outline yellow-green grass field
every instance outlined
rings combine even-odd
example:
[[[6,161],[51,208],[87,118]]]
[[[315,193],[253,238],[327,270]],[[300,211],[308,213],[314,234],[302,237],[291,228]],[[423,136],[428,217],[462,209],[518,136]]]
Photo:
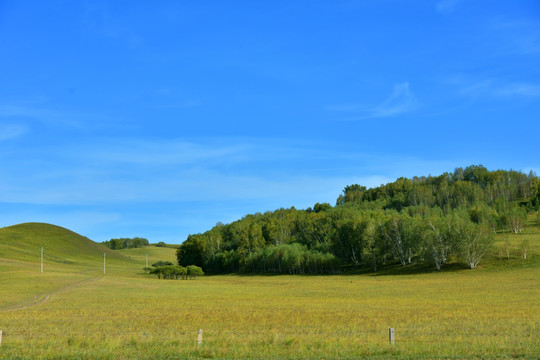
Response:
[[[148,257],[148,265],[149,267],[154,263],[158,261],[168,261],[172,263],[176,264],[176,248],[164,247],[146,246],[146,247],[127,249],[118,250],[118,254],[119,253],[137,262],[141,268],[145,268],[146,256]]]
[[[193,280],[159,280],[143,272],[145,254],[149,253],[149,262],[174,260],[174,248],[148,248],[124,250],[111,258],[107,273],[103,275],[102,247],[88,248],[83,257],[71,256],[71,263],[46,263],[44,274],[39,271],[39,247],[36,259],[31,260],[33,252],[22,260],[15,259],[17,252],[6,253],[6,228],[0,230],[0,328],[3,332],[0,359],[183,359],[187,358],[294,359],[349,359],[362,358],[385,359],[456,359],[507,359],[516,358],[539,359],[540,353],[540,228],[532,222],[523,234],[499,234],[495,246],[480,268],[471,271],[452,265],[439,273],[432,271],[403,275],[396,271],[383,271],[377,274],[322,276],[206,276]],[[523,239],[530,240],[528,260],[521,259],[519,247]],[[504,247],[506,237],[510,245],[510,258],[499,257],[499,249]],[[388,344],[389,327],[395,328],[395,345]],[[203,344],[197,345],[197,329],[203,329]],[[59,251],[55,256],[62,257],[68,254],[49,244],[50,251]]]

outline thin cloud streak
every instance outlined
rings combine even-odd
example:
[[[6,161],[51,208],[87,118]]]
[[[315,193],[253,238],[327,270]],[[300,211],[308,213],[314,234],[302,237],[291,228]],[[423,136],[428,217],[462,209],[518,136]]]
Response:
[[[402,82],[394,85],[391,95],[384,101],[377,106],[367,107],[357,104],[350,104],[330,105],[326,106],[327,110],[346,113],[350,113],[352,115],[346,119],[352,121],[356,120],[394,117],[412,112],[419,107],[419,102],[417,98],[410,89],[409,82]]]
[[[66,145],[52,150],[38,148],[33,151],[44,157],[30,162],[17,158],[18,154],[3,154],[2,159],[11,164],[0,179],[0,201],[12,203],[71,205],[107,204],[163,202],[257,200],[264,202],[279,199],[285,204],[306,204],[323,199],[334,200],[345,185],[358,181],[367,186],[377,186],[392,179],[383,175],[392,167],[401,167],[399,158],[372,156],[341,149],[319,151],[319,144],[300,144],[295,146],[288,141],[258,142],[254,139],[239,144],[236,138],[217,145],[213,142],[170,142],[141,140],[114,144],[112,140],[107,144],[70,146]],[[358,168],[373,168],[357,180]]]
[[[513,96],[534,97],[540,97],[540,85],[535,85],[519,83],[513,83],[499,88],[495,90],[495,95],[502,96]]]
[[[378,106],[373,109],[371,117],[377,118],[386,117],[391,117],[410,112],[416,109],[418,105],[418,100],[410,90],[408,81],[403,83],[395,84],[392,95],[388,99]]]
[[[540,97],[540,85],[515,82],[504,84],[500,84],[500,82],[493,79],[486,79],[466,86],[458,91],[463,95],[474,97],[492,97],[507,98],[516,97],[533,98]]]

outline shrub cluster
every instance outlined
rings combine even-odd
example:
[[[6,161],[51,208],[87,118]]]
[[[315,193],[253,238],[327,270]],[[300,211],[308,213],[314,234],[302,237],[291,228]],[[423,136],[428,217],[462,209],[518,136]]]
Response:
[[[164,266],[160,266],[153,268],[155,269],[150,270],[150,274],[157,275],[158,279],[184,279],[182,280],[190,279],[194,279],[198,276],[204,275],[204,273],[200,267],[192,265],[186,266],[188,267],[169,265]]]

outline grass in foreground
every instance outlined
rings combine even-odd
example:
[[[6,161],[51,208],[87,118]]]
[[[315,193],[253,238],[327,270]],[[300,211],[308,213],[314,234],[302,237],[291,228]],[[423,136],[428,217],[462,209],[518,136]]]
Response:
[[[197,358],[356,358],[362,356],[376,358],[446,357],[485,358],[536,358],[539,353],[540,290],[538,285],[539,273],[537,267],[500,273],[480,270],[443,274],[427,274],[415,276],[332,276],[310,277],[288,276],[270,277],[214,276],[191,281],[174,281],[113,277],[105,277],[88,285],[55,295],[46,303],[22,310],[0,313],[0,326],[4,333],[4,341],[0,353],[0,359],[38,358],[135,359]],[[388,345],[388,327],[396,328],[396,346]],[[197,350],[196,337],[198,328],[204,329],[204,344]]]
[[[60,263],[55,272],[41,275],[26,262],[15,266],[16,260],[0,260],[2,294],[22,300],[51,291],[48,301],[18,310],[0,312],[0,328],[4,333],[0,359],[173,359],[196,358],[282,359],[393,358],[405,359],[420,358],[466,358],[499,359],[520,358],[537,359],[540,352],[540,270],[538,264],[539,228],[533,227],[524,234],[500,234],[495,248],[483,269],[435,272],[404,275],[285,276],[210,276],[191,281],[158,280],[140,273],[141,260],[134,252],[132,262],[118,262],[105,277],[96,273],[66,272],[67,266]],[[530,238],[532,253],[527,261],[520,259],[517,247],[524,236]],[[498,259],[497,248],[507,235],[513,247],[510,259]],[[388,344],[388,327],[396,328],[396,346]],[[197,330],[203,328],[204,345],[196,347]],[[0,310],[6,310],[14,301],[1,301]],[[81,265],[71,270],[87,269]],[[94,279],[79,286],[80,281]]]

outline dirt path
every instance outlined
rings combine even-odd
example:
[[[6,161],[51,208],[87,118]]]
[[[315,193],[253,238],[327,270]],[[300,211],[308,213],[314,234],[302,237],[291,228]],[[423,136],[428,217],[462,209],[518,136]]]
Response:
[[[0,308],[0,312],[6,312],[20,310],[32,307],[44,303],[49,300],[50,297],[56,294],[66,292],[75,288],[81,287],[93,282],[100,280],[103,277],[95,277],[89,279],[80,281],[60,288],[45,294],[37,295],[29,301],[28,300],[15,304]]]

